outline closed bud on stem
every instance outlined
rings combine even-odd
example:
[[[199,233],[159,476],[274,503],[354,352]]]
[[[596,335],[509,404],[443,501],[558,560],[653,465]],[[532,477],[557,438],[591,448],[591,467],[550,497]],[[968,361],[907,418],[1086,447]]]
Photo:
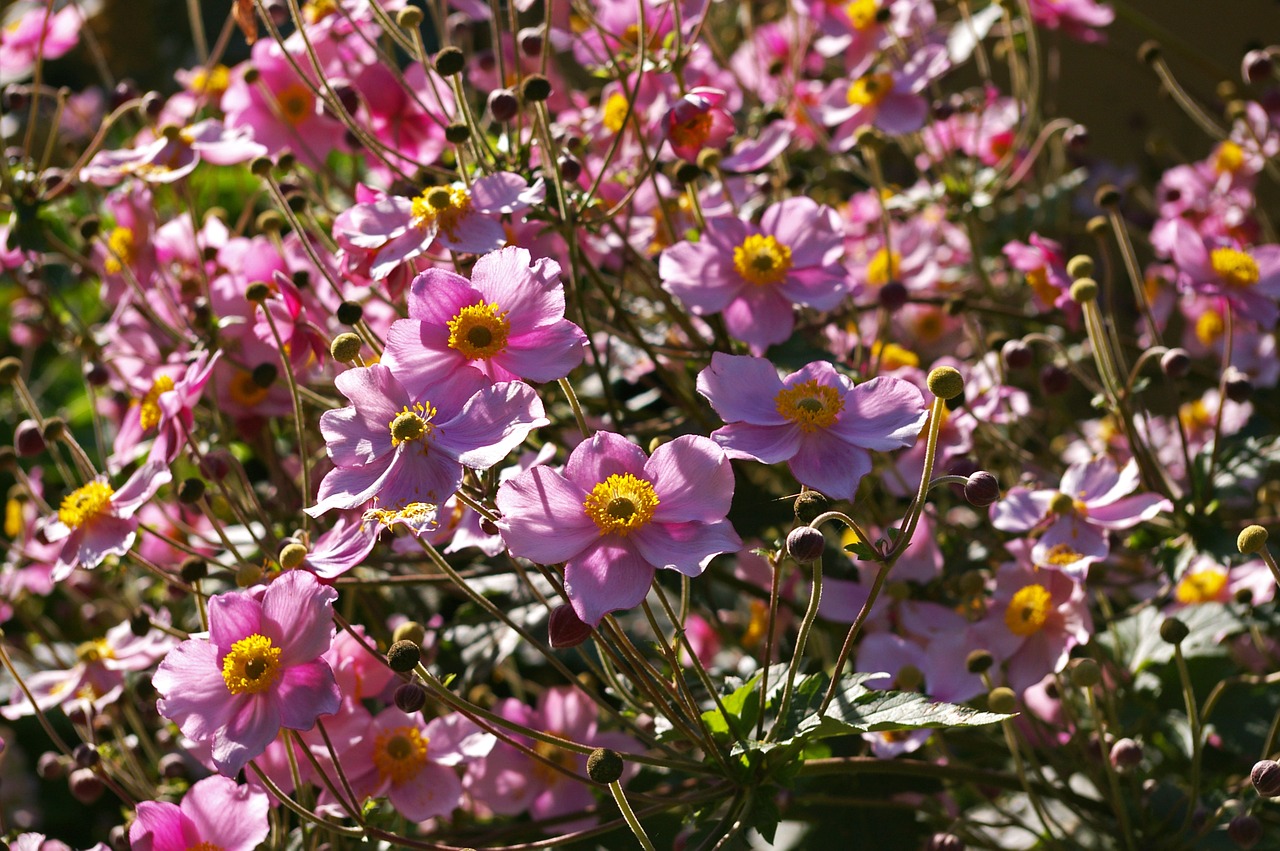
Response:
[[[548,619],[548,639],[550,646],[554,649],[568,649],[584,643],[591,635],[593,631],[592,627],[582,621],[570,605],[564,604],[553,609]]]
[[[819,530],[811,526],[800,526],[791,531],[786,540],[786,552],[799,563],[808,563],[818,560],[822,555],[825,548],[825,538]]]
[[[696,160],[699,167],[703,170],[709,172],[714,171],[719,165],[723,157],[723,153],[717,149],[711,148],[704,148],[698,154]]]
[[[66,436],[67,430],[65,421],[59,417],[53,417],[46,420],[42,430],[42,436],[47,443],[57,442]]]
[[[1171,348],[1161,356],[1160,363],[1162,371],[1168,376],[1176,379],[1185,377],[1190,372],[1191,360],[1189,354],[1184,348]]]
[[[191,556],[183,560],[179,569],[179,574],[182,580],[189,584],[193,583],[203,578],[207,575],[208,571],[207,563],[201,558],[195,556]]]
[[[1017,708],[1017,698],[1013,690],[1007,687],[1001,686],[992,689],[988,696],[988,704],[991,711],[1003,714],[1013,714]]]
[[[413,714],[419,711],[426,705],[427,695],[425,688],[419,682],[409,682],[398,685],[393,695],[393,701],[396,707],[407,714]]]
[[[487,102],[488,111],[496,121],[505,123],[513,120],[519,112],[519,100],[511,89],[501,88],[490,92]]]
[[[1266,798],[1272,798],[1280,796],[1280,763],[1273,760],[1261,760],[1253,766],[1250,777],[1253,785],[1260,796]]]
[[[1109,755],[1109,759],[1113,767],[1118,771],[1123,772],[1136,767],[1141,763],[1143,753],[1141,745],[1131,738],[1121,738],[1112,745]]]
[[[270,388],[274,383],[279,374],[279,368],[273,363],[266,362],[258,365],[251,371],[251,379],[256,386],[265,389]]]
[[[250,164],[250,170],[253,175],[260,177],[264,177],[270,174],[273,164],[272,160],[266,156],[254,157]]]
[[[195,477],[188,477],[179,484],[177,494],[179,502],[189,505],[199,502],[205,493],[205,484],[203,480]]]
[[[1235,816],[1228,824],[1227,835],[1239,848],[1250,849],[1256,846],[1262,840],[1263,830],[1260,821],[1254,816],[1247,814]]]
[[[1251,399],[1254,394],[1254,384],[1246,373],[1231,365],[1226,371],[1225,382],[1226,396],[1233,402],[1242,403]]]
[[[527,102],[543,102],[550,96],[552,89],[550,82],[546,77],[540,74],[532,74],[525,78],[521,85],[521,96]]]
[[[986,471],[979,471],[970,475],[963,488],[965,498],[972,505],[976,507],[987,507],[996,502],[1000,497],[1000,484],[994,475]]]
[[[398,11],[395,19],[397,26],[403,29],[410,30],[418,28],[421,24],[424,18],[423,12],[420,8],[413,6],[406,6]]]
[[[278,233],[283,229],[284,223],[284,219],[281,213],[272,209],[263,211],[257,218],[255,223],[259,232],[266,233]]]
[[[422,624],[412,620],[400,623],[393,632],[392,638],[393,644],[402,641],[409,641],[421,647],[426,638],[426,631]]]
[[[470,128],[465,122],[455,122],[446,126],[445,131],[445,139],[452,144],[460,144],[464,143],[469,139],[471,134]]]
[[[964,391],[964,380],[958,370],[949,366],[943,366],[932,369],[927,378],[927,385],[929,390],[935,397],[945,400],[949,400],[961,396]]]
[[[1157,41],[1149,40],[1144,42],[1139,46],[1138,53],[1138,57],[1144,64],[1152,64],[1160,59],[1162,51],[1161,45]]]
[[[85,742],[81,742],[74,747],[72,751],[72,757],[76,765],[80,768],[91,768],[101,762],[101,756],[96,748],[92,745]]]
[[[1085,277],[1075,280],[1072,284],[1069,290],[1069,296],[1073,302],[1080,303],[1092,302],[1096,300],[1098,293],[1098,284],[1094,279]]]
[[[950,833],[936,833],[930,839],[926,846],[926,851],[965,851],[966,845],[958,836]]]
[[[1094,200],[1096,205],[1101,208],[1106,209],[1116,206],[1120,200],[1120,192],[1113,184],[1103,184],[1095,193]]]
[[[28,419],[22,421],[15,430],[14,441],[14,447],[17,454],[22,457],[30,457],[41,454],[45,450],[47,445],[44,439],[40,425],[33,420]]]
[[[1166,642],[1170,644],[1177,645],[1184,641],[1189,634],[1189,629],[1184,622],[1175,617],[1167,617],[1161,624],[1159,631],[1160,637]]]
[[[799,494],[794,503],[794,513],[797,520],[803,523],[810,523],[826,510],[829,504],[828,498],[819,492],[810,490]]]
[[[1270,53],[1265,49],[1255,49],[1246,53],[1242,61],[1242,77],[1245,82],[1256,85],[1266,82],[1273,74],[1275,67],[1274,61]]]
[[[413,670],[418,664],[421,658],[421,649],[418,644],[407,640],[400,640],[392,644],[387,653],[387,661],[392,670],[401,673],[407,673]]]
[[[79,803],[90,804],[96,801],[102,794],[105,788],[103,781],[92,768],[78,768],[69,775],[68,783],[71,794]]]
[[[1078,688],[1087,689],[1098,685],[1102,679],[1100,667],[1093,659],[1084,658],[1077,661],[1070,671],[1071,683]]]
[[[1014,370],[1023,369],[1031,365],[1033,358],[1032,349],[1022,339],[1012,339],[1004,343],[1001,350],[1001,355],[1007,368]]]
[[[465,56],[459,48],[453,46],[449,46],[442,49],[435,58],[435,70],[442,76],[447,77],[455,75],[462,71],[465,65]]]
[[[353,326],[363,319],[363,308],[359,303],[351,301],[343,301],[335,311],[335,315],[339,322],[348,326]]]
[[[289,543],[282,547],[278,556],[278,561],[281,567],[286,570],[292,570],[300,567],[303,563],[308,553],[307,548],[301,544],[297,543]]]
[[[1086,255],[1075,255],[1067,262],[1067,269],[1068,275],[1074,279],[1092,277],[1094,273],[1095,268],[1093,259]]]
[[[587,773],[591,780],[602,785],[616,782],[621,778],[624,766],[622,758],[616,751],[606,748],[596,748],[589,756],[587,762]]]
[[[979,648],[970,652],[966,658],[966,668],[969,673],[980,674],[990,669],[994,663],[994,659],[991,653],[984,649]]]
[[[266,282],[260,281],[251,282],[246,288],[245,293],[245,299],[251,303],[260,304],[270,297],[271,293],[271,288]]]
[[[1237,540],[1238,550],[1243,554],[1249,555],[1261,551],[1267,543],[1269,535],[1265,528],[1255,524],[1247,527],[1239,533]]]
[[[363,342],[357,334],[349,332],[345,332],[336,336],[331,343],[330,352],[335,361],[342,363],[352,363],[359,357]]]
[[[10,356],[0,359],[0,384],[6,385],[10,384],[20,376],[22,368],[21,361],[15,357]]]

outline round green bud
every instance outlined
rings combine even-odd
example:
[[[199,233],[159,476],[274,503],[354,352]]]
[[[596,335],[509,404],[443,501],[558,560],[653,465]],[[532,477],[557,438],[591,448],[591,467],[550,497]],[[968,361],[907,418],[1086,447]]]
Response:
[[[829,502],[827,497],[816,491],[808,490],[799,494],[794,503],[794,511],[796,519],[802,523],[810,523],[827,509]]]
[[[1102,678],[1101,670],[1097,662],[1092,659],[1084,658],[1077,661],[1071,670],[1070,677],[1072,684],[1078,688],[1085,689],[1098,685]]]
[[[1050,511],[1056,514],[1066,514],[1070,512],[1074,509],[1074,501],[1070,495],[1060,492],[1056,492],[1052,498],[1049,505]]]
[[[1255,524],[1247,527],[1240,532],[1237,541],[1238,550],[1243,554],[1253,554],[1259,552],[1265,547],[1269,536],[1267,531],[1264,527]]]
[[[622,758],[616,751],[606,748],[596,748],[589,756],[587,762],[587,773],[592,781],[602,784],[609,784],[617,781],[621,778],[624,766]]]
[[[274,164],[270,158],[266,156],[260,156],[253,159],[250,164],[250,170],[253,175],[260,177],[268,176]]]
[[[459,48],[452,46],[444,47],[435,57],[435,70],[442,76],[447,77],[459,74],[465,67],[465,56]]]
[[[387,661],[392,670],[401,673],[407,673],[411,671],[419,664],[421,657],[421,649],[418,644],[405,640],[401,640],[392,644],[387,653]]]
[[[256,584],[261,580],[263,573],[262,568],[256,565],[246,563],[237,570],[235,576],[235,582],[238,588],[247,588]]]
[[[1161,624],[1159,631],[1160,637],[1167,643],[1176,645],[1184,641],[1189,634],[1189,629],[1185,623],[1176,617],[1167,617]]]
[[[990,669],[994,663],[994,658],[990,652],[984,649],[979,648],[970,652],[966,658],[966,669],[971,673],[976,674],[980,674]]]
[[[179,574],[183,581],[189,584],[193,583],[207,576],[208,572],[208,568],[207,564],[203,559],[194,556],[190,556],[181,563],[179,570]]]
[[[958,370],[950,366],[936,367],[928,374],[927,381],[928,390],[936,397],[945,400],[949,400],[961,396],[964,391],[964,380]]]
[[[682,162],[676,169],[674,176],[676,182],[682,185],[690,183],[699,178],[702,174],[702,170],[698,167],[696,163]]]
[[[286,570],[291,570],[300,567],[303,563],[308,553],[308,549],[300,543],[289,543],[282,547],[278,555],[278,561],[281,567]]]
[[[45,421],[42,430],[42,436],[47,443],[52,443],[62,439],[66,436],[67,430],[66,423],[61,417],[52,417]]]
[[[390,425],[390,434],[397,445],[402,442],[416,440],[424,435],[426,428],[426,424],[420,415],[410,411],[403,411],[394,418]]]
[[[281,231],[284,226],[284,218],[281,213],[273,209],[269,209],[264,211],[257,216],[255,223],[258,231],[264,233],[275,233]]]
[[[343,301],[338,307],[335,314],[339,322],[345,325],[352,326],[361,321],[363,317],[363,309],[360,304],[352,301]]]
[[[445,131],[445,139],[452,144],[463,144],[470,138],[471,134],[470,128],[466,123],[460,122],[455,122],[446,126]]]
[[[1075,255],[1068,261],[1067,268],[1068,275],[1074,279],[1092,277],[1095,271],[1095,267],[1093,259],[1086,255]]]
[[[421,645],[425,639],[426,635],[425,628],[419,623],[415,621],[404,621],[394,630],[392,638],[393,643],[404,641],[409,641],[417,645]]]
[[[349,331],[336,336],[331,344],[330,353],[334,360],[340,363],[351,363],[359,356],[363,343],[359,336]]]
[[[719,165],[723,158],[723,154],[720,150],[713,148],[705,148],[698,153],[696,160],[699,168],[708,172],[714,171]]]
[[[260,304],[270,297],[271,293],[271,288],[269,284],[263,281],[256,281],[251,283],[246,287],[245,294],[246,300],[252,303]]]
[[[992,689],[988,696],[988,704],[991,711],[1003,714],[1013,714],[1017,708],[1017,698],[1013,690],[1007,687],[1002,686]]]
[[[78,225],[78,229],[82,238],[86,240],[91,240],[97,236],[101,228],[101,221],[96,215],[89,215],[82,219]]]
[[[1072,301],[1079,304],[1096,301],[1098,293],[1098,284],[1093,278],[1081,278],[1074,281],[1069,290],[1069,295]]]
[[[17,379],[21,375],[22,366],[21,362],[18,358],[10,356],[0,360],[0,384],[8,385]]]
[[[404,8],[400,9],[395,18],[397,26],[403,29],[410,30],[418,28],[421,24],[424,18],[423,12],[420,8],[413,6],[407,6]]]

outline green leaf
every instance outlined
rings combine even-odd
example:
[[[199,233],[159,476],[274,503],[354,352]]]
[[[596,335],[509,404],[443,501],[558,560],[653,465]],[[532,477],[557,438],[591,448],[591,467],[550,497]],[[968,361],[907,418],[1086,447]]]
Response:
[[[727,735],[737,739],[754,732],[754,726],[759,717],[759,693],[758,686],[761,674],[757,672],[752,678],[721,698],[721,703],[729,717],[725,717],[719,707],[703,712],[701,717],[708,730],[715,735]],[[736,681],[735,677],[725,683]]]
[[[1153,607],[1147,607],[1133,615],[1114,622],[1109,630],[1096,635],[1095,640],[1110,652],[1115,659],[1135,674],[1150,665],[1161,665],[1170,662],[1174,655],[1173,645],[1166,642],[1159,636],[1159,628],[1166,615]],[[1242,630],[1246,625],[1225,605],[1218,603],[1205,603],[1180,609],[1176,615],[1191,630],[1181,646],[1185,657],[1223,655],[1227,653],[1218,640],[1221,635]]]

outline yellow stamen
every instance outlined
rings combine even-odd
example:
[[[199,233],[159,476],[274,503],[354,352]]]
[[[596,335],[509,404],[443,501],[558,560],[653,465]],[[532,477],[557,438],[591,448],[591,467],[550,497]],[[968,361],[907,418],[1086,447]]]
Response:
[[[851,84],[847,92],[847,101],[850,106],[876,106],[891,92],[894,83],[893,76],[888,73],[874,73],[862,76]]]
[[[877,0],[853,0],[845,6],[846,12],[854,28],[860,32],[864,32],[876,25],[876,17],[879,9]]]
[[[309,89],[300,83],[295,83],[288,86],[276,94],[277,103],[283,118],[295,127],[315,114],[315,97]]]
[[[114,651],[105,639],[97,639],[79,644],[76,649],[76,656],[78,661],[88,664],[117,658]]]
[[[1250,287],[1257,283],[1259,276],[1259,269],[1256,262],[1248,253],[1230,248],[1215,248],[1211,253],[1211,264],[1214,271],[1229,286],[1240,288]]]
[[[1046,563],[1052,565],[1060,567],[1072,564],[1084,558],[1083,554],[1075,550],[1065,543],[1057,543],[1047,551],[1045,558]]]
[[[389,779],[393,785],[401,785],[415,778],[427,762],[429,739],[416,727],[407,725],[388,730],[378,735],[375,741],[373,760],[381,780]]]
[[[750,235],[744,239],[742,244],[733,249],[734,267],[744,280],[756,285],[771,285],[783,281],[792,266],[791,249],[771,235]]]
[[[16,498],[11,498],[6,501],[4,519],[4,534],[11,539],[17,539],[24,526],[23,507],[23,501]]]
[[[110,500],[115,491],[108,483],[101,481],[93,481],[69,494],[63,499],[58,512],[59,520],[69,528],[76,529],[92,521],[110,510]]]
[[[388,527],[403,525],[407,527],[416,535],[435,530],[438,526],[438,509],[436,504],[424,502],[414,502],[397,509],[369,509],[362,516],[362,521],[366,523],[373,521]]]
[[[623,128],[628,109],[629,102],[624,94],[614,93],[607,100],[602,111],[602,125],[612,133],[619,133]]]
[[[819,384],[815,379],[779,391],[775,397],[775,407],[779,414],[800,426],[801,430],[807,433],[822,428],[828,428],[835,422],[844,405],[844,400],[837,388]]]
[[[207,71],[203,68],[198,68],[191,76],[188,86],[190,91],[197,94],[208,94],[214,96],[220,95],[228,88],[230,81],[230,70],[226,65],[217,64]]]
[[[274,646],[270,638],[255,633],[235,642],[224,658],[222,676],[230,693],[234,695],[259,693],[269,688],[279,676],[281,648]]]
[[[1049,614],[1051,603],[1051,594],[1040,584],[1030,584],[1016,592],[1008,605],[1005,615],[1005,622],[1010,631],[1019,636],[1028,636],[1037,632],[1044,626]]]
[[[498,303],[481,303],[464,307],[447,323],[449,331],[448,345],[471,360],[491,358],[505,349],[510,328],[510,324],[505,311],[501,311]]]
[[[1047,305],[1053,305],[1059,293],[1057,289],[1050,284],[1048,276],[1048,270],[1044,267],[1040,267],[1024,273],[1026,281],[1038,298]]]
[[[1197,319],[1195,325],[1195,335],[1202,345],[1209,347],[1216,343],[1224,332],[1225,328],[1223,317],[1217,310],[1210,309],[1203,312]]]
[[[1209,568],[1187,573],[1179,582],[1175,591],[1177,601],[1184,604],[1197,604],[1219,600],[1227,584],[1228,576],[1226,571]]]
[[[116,227],[109,234],[106,241],[107,255],[104,261],[104,269],[109,274],[119,274],[125,266],[132,264],[134,257],[135,235],[131,229],[124,227]]]
[[[585,514],[595,522],[601,535],[618,534],[625,536],[647,525],[660,501],[652,484],[648,481],[627,473],[610,475],[605,481],[598,483],[586,497],[583,504]]]
[[[533,746],[533,750],[540,756],[552,763],[570,772],[578,772],[578,758],[573,752],[548,742],[537,740]],[[534,772],[543,786],[548,787],[560,781],[565,776],[550,766],[538,761],[534,766]],[[569,738],[564,732],[557,730],[547,730],[550,735],[562,738]]]
[[[154,428],[160,421],[162,413],[157,401],[160,395],[173,389],[175,385],[174,379],[167,375],[160,375],[154,381],[152,386],[141,400],[139,414],[141,426],[144,431]]]
[[[1179,420],[1189,433],[1197,433],[1209,429],[1213,423],[1213,417],[1203,400],[1197,399],[1182,405],[1179,410]]]
[[[867,264],[866,275],[869,284],[876,287],[880,287],[894,280],[899,280],[902,257],[900,253],[895,251],[891,252],[881,247],[871,258]]]
[[[918,367],[920,363],[919,357],[913,352],[895,343],[884,343],[877,341],[872,344],[871,350],[873,361],[877,359],[881,369],[886,371],[890,371],[906,367]]]
[[[269,390],[257,384],[249,371],[238,371],[232,378],[229,384],[228,393],[232,401],[246,408],[254,408],[268,397]]]
[[[1244,163],[1244,152],[1240,145],[1228,140],[1220,143],[1215,149],[1210,158],[1211,166],[1216,173],[1220,174],[1229,173],[1233,174],[1239,170]]]
[[[426,440],[433,432],[435,427],[431,420],[437,414],[437,409],[429,403],[415,403],[412,407],[404,406],[401,411],[388,425],[392,441],[393,447],[407,441]]]
[[[470,211],[472,200],[468,189],[461,187],[432,187],[413,199],[411,211],[414,226],[420,229],[426,229],[435,223],[450,238],[456,238],[458,225]]]

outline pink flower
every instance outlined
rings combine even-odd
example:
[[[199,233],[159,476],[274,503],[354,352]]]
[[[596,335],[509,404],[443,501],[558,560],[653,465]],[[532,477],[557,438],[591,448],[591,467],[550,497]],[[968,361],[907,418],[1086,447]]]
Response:
[[[1072,37],[1087,42],[1094,42],[1102,40],[1103,36],[1093,29],[1108,26],[1114,19],[1115,13],[1110,7],[1101,5],[1094,0],[1029,0],[1029,8],[1034,22],[1048,29],[1060,29]]]
[[[748,343],[754,353],[761,354],[768,346],[788,340],[794,327],[793,304],[805,304],[825,311],[834,308],[847,296],[843,270],[837,263],[843,247],[836,213],[807,197],[789,198],[767,209],[758,228],[733,216],[710,218],[699,242],[681,242],[664,251],[658,264],[663,286],[687,304],[699,315],[722,313],[730,334]]]
[[[64,496],[56,515],[46,519],[43,527],[45,539],[52,543],[64,541],[52,576],[56,582],[65,579],[75,567],[94,568],[108,555],[122,556],[130,550],[136,537],[137,521],[134,517],[135,512],[154,495],[159,488],[170,481],[172,476],[166,465],[150,462],[138,468],[117,492],[103,475]]]
[[[462,466],[483,470],[499,462],[535,428],[548,423],[535,391],[523,382],[503,382],[489,386],[480,373],[468,373],[430,389],[430,395],[411,395],[387,367],[380,364],[348,370],[337,377],[336,386],[354,404],[322,414],[320,424],[334,468],[321,482],[316,504],[306,510],[316,517],[330,510],[362,508],[373,501],[379,509],[402,510],[429,504],[438,506],[456,491],[462,476]]]
[[[309,730],[320,715],[336,713],[341,699],[332,669],[320,657],[331,647],[332,605],[338,592],[320,584],[310,572],[289,571],[258,592],[233,592],[213,597],[208,604],[209,636],[187,640],[174,649],[161,663],[152,681],[160,696],[158,712],[178,725],[189,739],[210,745],[213,764],[223,775],[235,776],[250,760],[263,753],[281,729]]]
[[[411,396],[423,395],[430,386],[461,374],[480,374],[490,381],[524,380],[543,382],[564,377],[582,361],[586,337],[576,325],[564,318],[565,303],[559,264],[546,257],[531,263],[531,254],[523,248],[509,247],[482,256],[476,263],[470,280],[443,269],[429,269],[413,280],[408,297],[409,318],[395,322],[388,333],[386,351],[380,362],[392,370]]]
[[[664,119],[665,133],[675,154],[686,161],[694,162],[703,148],[722,148],[734,131],[734,123],[731,115],[721,107],[727,94],[722,90],[704,87],[699,87],[691,90],[671,107]]]
[[[270,833],[269,815],[270,803],[267,793],[252,785],[238,785],[233,779],[212,775],[192,785],[178,805],[162,801],[144,801],[137,805],[135,819],[129,830],[129,841],[133,851],[186,851],[193,848],[217,848],[223,851],[253,851]]]
[[[822,121],[828,125],[835,125],[832,135],[832,141],[838,149],[846,150],[854,146],[859,128],[874,126],[893,136],[913,132],[924,126],[928,113],[928,103],[922,91],[949,67],[946,49],[940,45],[927,45],[911,55],[901,68],[878,68],[873,64],[875,56],[870,56],[849,81],[836,80],[827,90],[823,98]]]
[[[6,13],[0,28],[0,85],[22,80],[31,74],[38,58],[42,57],[46,60],[60,58],[77,45],[80,30],[85,21],[78,3],[70,4],[52,14],[52,4],[41,2],[20,2],[14,4]]]
[[[1181,274],[1181,282],[1198,292],[1223,296],[1234,308],[1238,316],[1269,330],[1275,326],[1280,315],[1280,245],[1243,246],[1231,240],[1204,237],[1186,219],[1176,218],[1161,222],[1151,237],[1170,247],[1170,252]]]
[[[726,355],[716,352],[710,365],[699,374],[696,387],[728,424],[711,434],[731,458],[752,459],[768,464],[786,461],[799,482],[838,499],[854,499],[860,479],[872,469],[871,451],[887,451],[913,445],[928,415],[922,392],[907,381],[883,376],[858,385],[825,362],[814,362],[781,379],[772,363],[762,358]]]
[[[155,431],[156,438],[150,453],[154,460],[167,466],[175,460],[186,441],[186,434],[194,425],[193,411],[220,355],[199,352],[183,372],[172,368],[157,370],[149,389],[131,404],[118,433],[113,448],[112,464],[119,465],[133,460],[136,448],[149,432]]]
[[[1004,245],[1003,252],[1013,268],[1024,275],[1026,283],[1030,287],[1041,310],[1059,309],[1067,312],[1073,322],[1077,322],[1080,310],[1071,299],[1069,293],[1071,281],[1066,272],[1064,251],[1059,243],[1032,232],[1029,237],[1029,244],[1013,240]]]
[[[724,453],[707,438],[685,435],[658,447],[651,457],[616,433],[600,432],[573,450],[562,472],[537,465],[503,484],[497,494],[502,537],[513,555],[544,564],[564,563],[565,590],[578,617],[594,628],[609,611],[632,608],[643,600],[653,580],[655,567],[671,568],[689,576],[699,576],[715,554],[736,551],[742,544],[726,517],[733,494],[733,475]]]
[[[1108,556],[1107,531],[1128,529],[1163,512],[1172,510],[1172,502],[1156,494],[1132,494],[1139,485],[1139,472],[1135,461],[1131,461],[1118,473],[1110,457],[1101,456],[1090,460],[1073,464],[1064,472],[1058,489],[1031,490],[1024,487],[1011,488],[1005,498],[991,506],[992,526],[1003,531],[1026,532],[1041,526],[1046,527],[1031,551],[1031,561],[1038,567],[1061,571],[1076,581],[1083,580],[1090,564]]]
[[[149,183],[172,183],[190,174],[202,159],[219,166],[246,162],[267,152],[266,148],[254,141],[246,129],[229,129],[216,119],[208,119],[157,138],[139,148],[100,151],[81,169],[80,176],[82,180],[102,186],[115,185],[129,175]]]

